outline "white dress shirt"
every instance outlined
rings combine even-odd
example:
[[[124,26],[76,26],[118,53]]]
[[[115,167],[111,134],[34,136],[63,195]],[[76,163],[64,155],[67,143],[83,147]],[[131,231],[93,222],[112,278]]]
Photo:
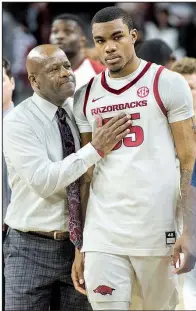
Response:
[[[4,118],[3,138],[4,154],[9,174],[9,183],[12,191],[11,202],[8,207],[5,219],[5,223],[12,228],[22,231],[42,231],[47,232],[55,230],[68,231],[68,215],[66,193],[66,187],[86,172],[88,168],[95,164],[101,157],[90,143],[80,149],[79,136],[77,128],[72,114],[66,102],[63,107],[67,112],[69,117],[67,121],[72,131],[74,138],[77,152],[63,159],[63,153],[60,133],[57,122],[56,115],[57,107],[34,93],[34,95],[24,101]]]

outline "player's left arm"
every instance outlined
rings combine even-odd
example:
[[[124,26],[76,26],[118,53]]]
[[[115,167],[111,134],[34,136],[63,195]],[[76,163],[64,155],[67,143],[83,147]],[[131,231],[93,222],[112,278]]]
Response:
[[[195,134],[195,125],[196,123],[194,115],[192,94],[187,82],[181,75],[173,72],[166,71],[169,81],[169,82],[164,84],[167,85],[167,92],[165,88],[166,99],[165,101],[168,114],[168,119],[173,137],[176,150],[180,162],[181,176],[181,195],[178,200],[178,206],[183,212],[183,234],[176,242],[174,249],[174,262],[176,263],[179,258],[180,253],[184,253],[184,261],[180,264],[180,268],[174,271],[179,274],[190,271],[193,267],[191,264],[191,255],[188,246],[188,235],[191,233],[187,231],[188,225],[188,221],[193,213],[192,206],[188,203],[190,184],[194,164]]]
[[[185,120],[172,123],[170,125],[174,140],[177,154],[178,158],[180,162],[181,176],[180,184],[181,190],[181,195],[178,200],[177,207],[183,210],[183,228],[184,234],[187,230],[188,220],[191,216],[192,210],[191,212],[191,207],[188,203],[188,198],[192,173],[195,159],[194,160],[195,137],[193,126],[195,122],[195,117],[190,118]]]

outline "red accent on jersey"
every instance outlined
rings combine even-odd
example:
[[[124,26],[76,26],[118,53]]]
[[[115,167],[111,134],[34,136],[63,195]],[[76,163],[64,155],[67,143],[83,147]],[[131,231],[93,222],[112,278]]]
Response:
[[[135,134],[134,137],[135,135],[134,139],[130,136],[131,137],[126,137],[122,140],[117,143],[112,150],[112,151],[117,150],[122,146],[122,141],[125,147],[137,147],[141,145],[143,143],[144,139],[144,133],[143,128],[137,125],[133,126],[131,124],[129,128],[130,130],[130,134]],[[134,114],[130,114],[131,118],[131,120],[135,120],[140,119],[140,113],[132,113]],[[104,119],[103,120],[103,125],[107,123],[111,118],[106,118]]]
[[[94,78],[95,77],[91,78],[91,79],[88,84],[85,94],[84,102],[83,109],[84,114],[86,117],[86,108],[89,95],[91,86],[93,82]]]
[[[93,291],[94,293],[98,293],[105,296],[106,295],[112,295],[112,293],[115,289],[105,285],[100,285],[95,289]]]
[[[165,67],[161,66],[158,70],[155,76],[153,87],[154,95],[157,102],[157,103],[165,116],[167,117],[167,111],[161,99],[159,94],[158,87],[159,78],[161,73]]]
[[[143,86],[144,87],[140,87],[137,91],[137,95],[142,98],[146,97],[149,93],[149,89],[147,87]]]
[[[127,90],[135,84],[148,70],[152,64],[151,62],[148,62],[146,65],[137,77],[132,81],[123,87],[119,89],[114,89],[108,86],[105,76],[105,72],[102,72],[101,83],[104,88],[108,91],[117,95],[119,95],[126,91]]]

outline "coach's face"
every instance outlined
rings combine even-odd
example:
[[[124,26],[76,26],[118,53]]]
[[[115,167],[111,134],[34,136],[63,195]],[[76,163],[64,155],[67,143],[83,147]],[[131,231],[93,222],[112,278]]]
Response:
[[[69,97],[73,96],[75,89],[75,77],[71,68],[71,65],[67,57],[63,51],[58,49],[53,53],[51,55],[44,58],[39,63],[39,68],[36,75],[31,75],[30,78],[31,83],[34,89],[38,91],[43,97],[54,103],[63,102]]]
[[[92,29],[93,39],[98,53],[101,60],[108,68],[112,72],[118,72],[124,68],[132,59],[134,52],[134,44],[137,38],[137,33],[135,29],[129,30],[127,25],[122,22],[124,21],[120,18],[112,21],[100,23],[94,23]]]

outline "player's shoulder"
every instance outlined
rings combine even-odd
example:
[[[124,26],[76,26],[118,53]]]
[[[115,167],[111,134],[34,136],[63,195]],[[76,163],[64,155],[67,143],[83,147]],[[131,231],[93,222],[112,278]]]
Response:
[[[85,97],[86,92],[91,89],[92,91],[92,87],[93,89],[97,81],[99,81],[101,73],[98,74],[93,77],[85,84],[76,91],[74,95],[74,100],[80,98]]]
[[[159,85],[160,85],[164,84],[165,86],[168,85],[174,85],[178,86],[187,87],[188,84],[184,77],[180,74],[176,72],[170,70],[163,66],[159,65],[153,63],[152,66],[153,70],[154,68],[155,73],[159,73],[158,72],[160,68],[162,69],[159,78]]]
[[[74,100],[83,96],[84,96],[85,93],[88,85],[89,83],[89,82],[85,84],[76,91],[74,95]]]
[[[155,64],[152,65],[154,65],[154,69],[155,67],[157,72],[160,69],[158,68],[163,68],[162,72],[161,73],[160,78],[161,76],[163,80],[172,79],[170,80],[174,80],[178,79],[176,80],[180,81],[178,80],[182,81],[186,80],[182,77],[182,75],[167,68],[163,66]]]

